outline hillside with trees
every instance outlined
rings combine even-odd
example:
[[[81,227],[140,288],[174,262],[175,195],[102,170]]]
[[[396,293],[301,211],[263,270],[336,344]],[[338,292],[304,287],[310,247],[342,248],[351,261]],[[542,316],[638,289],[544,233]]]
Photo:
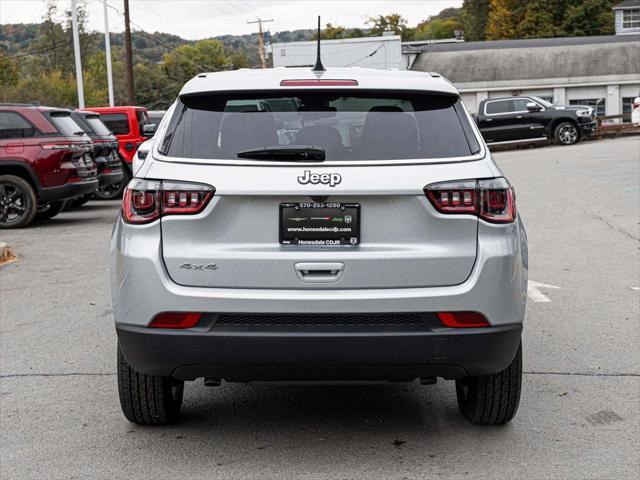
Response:
[[[466,41],[472,41],[561,36],[603,35],[613,33],[613,14],[611,9],[617,0],[464,0],[462,8],[448,8],[410,27],[408,19],[394,13],[370,16],[360,28],[349,28],[328,23],[321,32],[321,39],[333,39],[379,35],[386,31],[393,31],[406,41],[451,38],[462,30]],[[60,106],[74,106],[77,100],[70,13],[58,10],[57,2],[48,0],[42,24],[0,24],[0,102],[32,102]],[[259,66],[257,35],[227,35],[195,41],[184,40],[178,36],[160,32],[149,33],[138,29],[132,32],[136,102],[152,109],[163,109],[172,103],[182,85],[200,71],[215,71]],[[81,4],[79,11],[80,36],[86,105],[94,106],[107,104],[107,84],[103,34],[86,30],[86,13]],[[111,40],[116,104],[126,104],[124,33],[110,33]],[[272,33],[267,37],[272,43],[312,40],[317,34],[311,29]]]

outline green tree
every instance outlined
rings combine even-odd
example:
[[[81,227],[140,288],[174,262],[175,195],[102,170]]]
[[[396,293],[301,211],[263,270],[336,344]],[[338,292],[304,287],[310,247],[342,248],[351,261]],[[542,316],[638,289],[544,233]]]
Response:
[[[40,25],[38,38],[31,45],[31,50],[38,52],[38,56],[27,56],[25,62],[25,70],[28,72],[38,73],[54,71],[64,71],[71,72],[74,64],[73,62],[71,38],[64,30],[63,26],[59,21],[59,14],[55,0],[48,0],[43,18],[43,22]]]
[[[564,13],[561,26],[562,33],[566,36],[610,35],[614,33],[614,18],[612,7],[619,1],[615,0],[571,0]]]
[[[523,16],[518,25],[516,31],[517,38],[544,38],[556,36],[558,33],[558,28],[554,23],[554,7],[557,7],[560,2],[556,0],[540,0],[533,2],[527,2]]]
[[[369,17],[365,23],[370,26],[370,35],[381,35],[387,31],[391,31],[398,35],[404,34],[407,29],[407,20],[399,14],[393,13],[394,14],[383,15],[379,15],[375,17]]]
[[[17,64],[12,61],[7,55],[0,51],[0,87],[4,90],[17,84],[19,79],[19,70]]]
[[[46,74],[44,73],[37,74],[24,78],[13,88],[6,93],[11,96],[8,101],[24,103],[38,102],[43,105],[50,105],[64,107],[75,107],[77,103],[77,93],[75,81],[73,78],[64,75],[59,71],[55,71]]]
[[[228,57],[226,56],[222,42],[212,39],[208,39],[189,44],[183,45],[164,55],[164,71],[169,79],[176,82],[183,83],[202,72],[211,72],[228,69],[232,66]]]
[[[464,28],[464,36],[466,41],[479,41],[485,39],[485,32],[488,20],[489,6],[489,0],[464,0],[462,8],[462,20]]]
[[[517,38],[518,26],[522,19],[523,11],[527,3],[520,0],[490,0],[490,5],[485,35],[486,40],[510,39]]]
[[[421,23],[413,30],[411,38],[413,40],[438,39],[451,38],[455,37],[456,30],[463,30],[463,24],[459,19],[453,18],[442,19],[440,18],[433,18]]]
[[[327,23],[324,29],[321,30],[320,37],[322,39],[336,39],[345,38],[346,32],[345,27],[339,26],[335,26],[330,23]],[[317,32],[315,32],[312,37],[312,41],[317,39]]]

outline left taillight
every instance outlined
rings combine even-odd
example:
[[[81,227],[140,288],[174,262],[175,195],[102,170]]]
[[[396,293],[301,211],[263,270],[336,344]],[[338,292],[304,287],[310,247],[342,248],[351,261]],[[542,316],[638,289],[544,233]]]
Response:
[[[183,215],[196,214],[202,211],[214,195],[215,189],[208,185],[194,183],[133,179],[126,188],[123,200],[123,218],[125,222],[132,224],[143,224],[152,222],[164,216],[171,215]]]
[[[513,189],[505,178],[500,177],[492,179],[470,180],[438,183],[429,185],[424,188],[425,194],[437,211],[446,214],[473,214],[488,222],[495,223],[512,223],[516,217],[515,193]]]

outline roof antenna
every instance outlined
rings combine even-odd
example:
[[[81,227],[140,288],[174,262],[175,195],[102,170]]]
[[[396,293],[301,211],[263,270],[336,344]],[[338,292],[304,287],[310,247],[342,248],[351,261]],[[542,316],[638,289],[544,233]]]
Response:
[[[313,72],[322,72],[326,71],[321,61],[321,49],[320,45],[321,27],[321,18],[322,17],[318,16],[318,23],[317,46],[317,57],[316,62],[312,69]]]

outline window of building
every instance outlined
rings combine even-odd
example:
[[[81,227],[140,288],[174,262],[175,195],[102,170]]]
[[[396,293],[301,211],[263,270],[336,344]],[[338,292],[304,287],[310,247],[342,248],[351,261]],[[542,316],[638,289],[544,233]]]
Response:
[[[598,99],[574,99],[569,101],[569,105],[581,105],[593,107],[595,111],[597,116],[604,116],[606,111],[606,101],[603,97]]]
[[[635,97],[624,97],[622,100],[622,106],[623,122],[627,122],[627,123],[631,121],[631,116],[633,108],[633,102]]]
[[[625,9],[622,14],[623,16],[623,20],[622,24],[623,28],[627,29],[636,28],[640,28],[640,9]]]
[[[0,139],[21,138],[30,138],[39,135],[39,132],[21,115],[14,112],[4,112],[0,111]]]

